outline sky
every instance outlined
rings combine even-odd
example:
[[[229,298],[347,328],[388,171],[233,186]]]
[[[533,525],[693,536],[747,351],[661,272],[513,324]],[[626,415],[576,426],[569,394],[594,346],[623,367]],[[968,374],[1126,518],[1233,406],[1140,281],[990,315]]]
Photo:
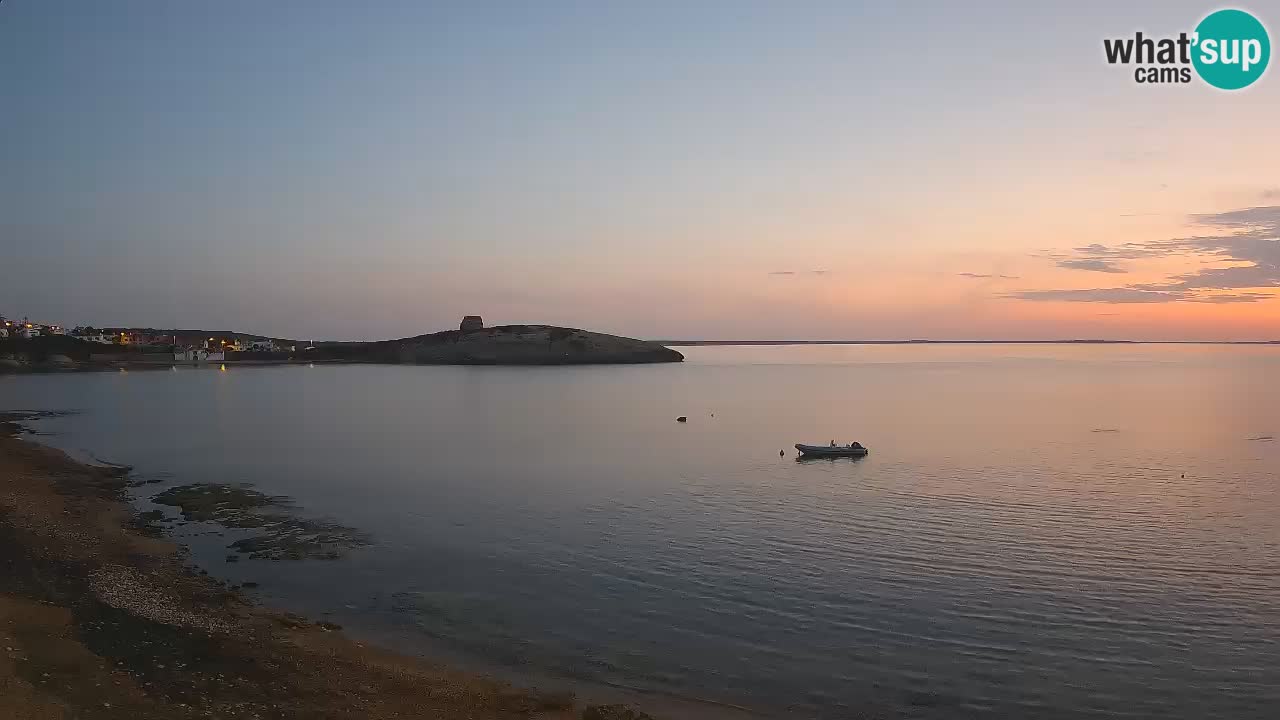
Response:
[[[1203,84],[1138,85],[1130,69],[1105,63],[1102,39],[1187,32],[1218,5],[1202,2],[729,2],[492,2],[225,0],[219,2],[0,0],[0,314],[50,323],[223,329],[294,338],[383,339],[454,328],[463,314],[482,314],[488,324],[549,323],[653,339],[1280,339],[1280,67],[1243,91],[1223,92]],[[1280,7],[1249,8],[1278,36]]]

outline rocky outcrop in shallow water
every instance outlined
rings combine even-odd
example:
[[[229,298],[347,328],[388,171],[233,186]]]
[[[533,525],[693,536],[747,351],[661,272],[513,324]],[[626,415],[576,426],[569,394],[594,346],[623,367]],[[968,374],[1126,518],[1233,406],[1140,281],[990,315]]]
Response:
[[[582,714],[582,720],[655,720],[651,716],[627,705],[619,704],[611,705],[596,705],[585,708]]]
[[[274,560],[337,559],[349,550],[367,545],[370,541],[368,534],[330,521],[295,517],[289,499],[282,496],[269,496],[244,485],[193,484],[168,489],[152,498],[153,503],[179,508],[185,521],[213,523],[229,529],[254,531],[251,535],[231,543],[229,547],[252,558]],[[236,556],[228,556],[228,561],[233,563]]]

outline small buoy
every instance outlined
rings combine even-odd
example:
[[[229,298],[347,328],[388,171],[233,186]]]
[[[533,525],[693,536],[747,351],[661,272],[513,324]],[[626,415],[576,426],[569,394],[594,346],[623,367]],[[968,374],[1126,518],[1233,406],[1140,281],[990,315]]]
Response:
[[[715,413],[710,413],[711,418],[712,417],[715,417]]]
[[[779,456],[781,457],[785,455],[785,450],[780,450],[779,452]]]
[[[682,423],[687,422],[687,417],[685,416],[680,416],[675,420]]]

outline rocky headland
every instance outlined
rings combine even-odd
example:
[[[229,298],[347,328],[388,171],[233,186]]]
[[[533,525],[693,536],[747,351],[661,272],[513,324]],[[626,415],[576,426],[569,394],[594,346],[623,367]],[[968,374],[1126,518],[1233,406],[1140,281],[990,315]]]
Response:
[[[659,343],[572,328],[543,325],[506,325],[440,332],[392,340],[368,342],[316,342],[276,340],[279,345],[290,349],[271,353],[228,353],[216,362],[252,364],[276,364],[326,362],[457,365],[566,365],[664,363],[684,361],[682,354]],[[11,338],[0,340],[0,373],[38,372],[135,367],[165,367],[181,363],[168,348],[93,344],[64,335],[26,340]],[[165,331],[174,334],[190,334],[197,331]]]
[[[657,343],[578,329],[543,325],[507,325],[469,330],[453,330],[382,342],[344,344],[334,347],[319,346],[311,353],[374,362],[409,364],[517,365],[619,364],[681,362],[684,355]]]

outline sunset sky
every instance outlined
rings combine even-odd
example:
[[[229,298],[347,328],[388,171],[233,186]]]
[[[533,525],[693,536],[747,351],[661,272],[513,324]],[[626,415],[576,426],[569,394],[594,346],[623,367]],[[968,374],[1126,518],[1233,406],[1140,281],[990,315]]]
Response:
[[[442,330],[472,312],[492,323],[544,322],[649,338],[831,339],[994,338],[1280,339],[1280,67],[1246,90],[1228,94],[1201,84],[1144,86],[1103,58],[1103,38],[1188,31],[1217,5],[1200,2],[979,3],[817,2],[214,2],[7,0],[0,2],[0,313],[48,322],[228,329],[299,338],[375,339]],[[1280,10],[1251,7],[1278,39]]]

